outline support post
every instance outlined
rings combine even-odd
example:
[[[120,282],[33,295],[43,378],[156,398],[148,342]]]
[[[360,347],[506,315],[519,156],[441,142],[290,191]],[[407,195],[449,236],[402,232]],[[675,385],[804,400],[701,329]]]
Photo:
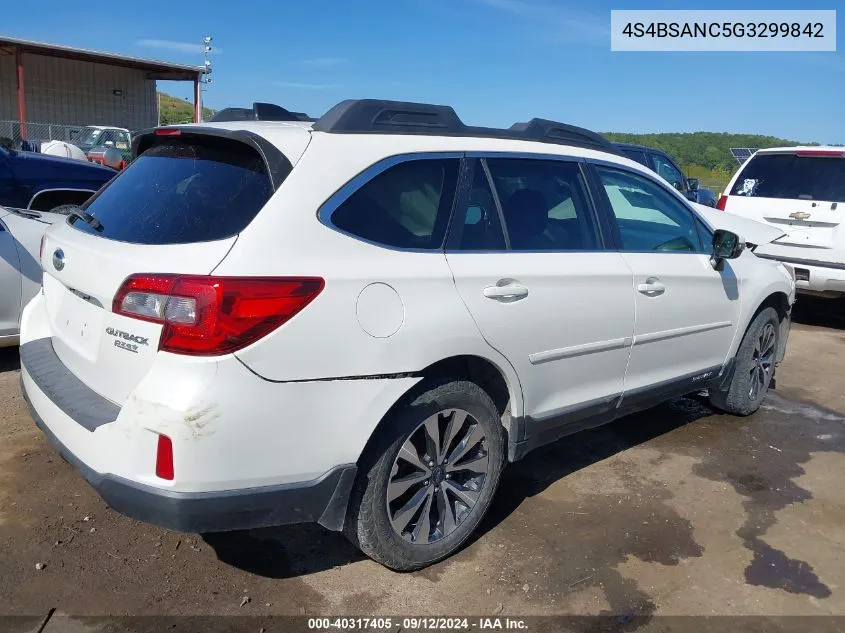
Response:
[[[201,122],[202,107],[201,102],[201,90],[199,78],[195,78],[194,81],[194,122],[197,123]]]
[[[15,49],[15,55],[17,74],[17,98],[18,112],[19,132],[21,139],[27,139],[27,131],[26,110],[25,97],[24,74],[22,52],[19,47]]]

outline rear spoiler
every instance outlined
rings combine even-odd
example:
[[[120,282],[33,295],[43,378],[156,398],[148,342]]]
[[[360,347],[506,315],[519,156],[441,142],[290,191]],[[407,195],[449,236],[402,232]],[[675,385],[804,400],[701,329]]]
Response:
[[[132,139],[132,156],[133,160],[152,147],[165,142],[171,142],[175,139],[184,139],[187,143],[193,137],[212,137],[245,143],[261,157],[275,192],[293,168],[289,159],[274,145],[261,136],[245,130],[230,130],[190,125],[192,126],[173,126],[154,128],[141,131]]]

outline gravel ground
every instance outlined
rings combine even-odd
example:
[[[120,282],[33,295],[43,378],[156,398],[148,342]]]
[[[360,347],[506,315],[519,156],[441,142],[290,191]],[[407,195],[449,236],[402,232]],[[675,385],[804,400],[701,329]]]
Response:
[[[458,614],[803,615],[845,614],[845,326],[843,303],[801,301],[786,360],[779,371],[778,388],[756,415],[742,419],[715,414],[701,398],[685,398],[563,440],[508,468],[490,514],[473,543],[453,558],[421,572],[397,575],[364,558],[340,536],[315,526],[296,526],[203,536],[179,534],[144,525],[110,511],[70,465],[59,457],[31,422],[19,393],[17,350],[0,350],[0,614],[33,616],[19,621],[6,620],[6,630],[38,631],[51,608],[56,610],[45,630],[78,630],[60,615],[177,615]]]

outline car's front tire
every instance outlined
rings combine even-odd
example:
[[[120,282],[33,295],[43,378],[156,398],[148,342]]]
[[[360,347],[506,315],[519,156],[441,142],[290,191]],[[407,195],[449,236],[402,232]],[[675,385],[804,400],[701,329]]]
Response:
[[[496,407],[487,393],[474,383],[459,380],[433,382],[423,386],[422,393],[392,412],[376,441],[364,457],[358,483],[352,497],[345,530],[347,535],[368,557],[398,572],[416,570],[448,557],[465,544],[487,511],[497,487],[504,463],[504,433]]]
[[[736,355],[733,377],[725,389],[710,388],[710,403],[717,408],[736,415],[746,416],[757,411],[765,398],[774,374],[780,335],[780,322],[778,314],[774,308],[768,307],[759,312],[746,331]]]

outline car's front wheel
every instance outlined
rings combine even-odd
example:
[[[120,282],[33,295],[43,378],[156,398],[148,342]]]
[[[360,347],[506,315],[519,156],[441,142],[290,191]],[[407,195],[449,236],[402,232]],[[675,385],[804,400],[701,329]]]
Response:
[[[488,508],[496,490],[504,463],[504,434],[497,409],[487,393],[476,384],[466,381],[442,381],[425,386],[423,392],[407,404],[395,410],[367,455],[352,500],[346,527],[347,536],[369,557],[393,570],[408,571],[422,568],[447,557],[459,549],[475,530]]]
[[[773,378],[779,342],[780,322],[777,311],[770,307],[762,310],[754,319],[745,334],[736,354],[734,372],[729,385],[724,389],[710,388],[710,403],[720,409],[736,415],[748,415],[755,412],[763,402]]]

